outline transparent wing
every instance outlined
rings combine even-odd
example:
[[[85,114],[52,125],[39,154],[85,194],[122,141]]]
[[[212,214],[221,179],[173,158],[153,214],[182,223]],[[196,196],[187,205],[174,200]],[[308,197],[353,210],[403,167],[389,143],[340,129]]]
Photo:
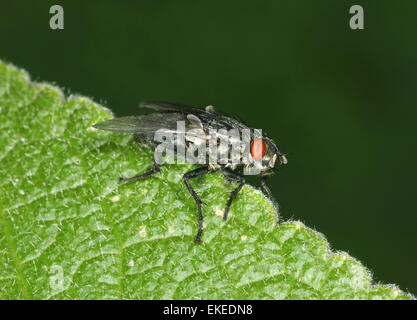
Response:
[[[159,111],[173,111],[183,113],[196,113],[207,112],[203,109],[202,109],[185,105],[172,103],[162,102],[141,102],[139,105],[140,108],[145,108],[154,110]]]
[[[155,113],[151,114],[138,116],[130,116],[111,119],[94,125],[95,128],[108,131],[124,133],[129,133],[147,135],[153,135],[158,129],[164,129],[168,132],[176,133],[177,129],[177,121],[185,121],[186,131],[189,124],[185,114],[179,113]]]

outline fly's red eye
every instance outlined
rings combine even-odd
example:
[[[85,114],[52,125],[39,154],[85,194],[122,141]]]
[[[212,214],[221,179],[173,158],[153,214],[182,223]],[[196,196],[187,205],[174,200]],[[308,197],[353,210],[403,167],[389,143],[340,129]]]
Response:
[[[252,157],[256,160],[261,160],[265,154],[265,151],[266,149],[264,141],[261,139],[257,139],[253,141],[251,147],[251,153]]]

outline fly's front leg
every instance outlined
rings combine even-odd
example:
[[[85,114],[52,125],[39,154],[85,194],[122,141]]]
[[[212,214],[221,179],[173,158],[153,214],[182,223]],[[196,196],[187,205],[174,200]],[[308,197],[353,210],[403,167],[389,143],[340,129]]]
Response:
[[[198,208],[199,216],[199,227],[195,240],[195,242],[200,242],[202,233],[203,225],[203,218],[201,204],[203,203],[189,183],[189,179],[192,178],[198,177],[211,172],[211,171],[208,166],[204,167],[198,168],[197,169],[187,172],[183,177],[184,182],[188,190],[196,202]]]
[[[273,196],[271,191],[267,185],[266,183],[267,181],[267,177],[265,176],[263,176],[261,180],[261,185],[263,189],[267,194],[273,205],[275,209],[276,217],[276,224],[278,224],[279,220],[279,205],[278,203]]]
[[[237,180],[239,180],[239,184],[238,187],[231,192],[230,196],[223,214],[223,220],[227,220],[228,213],[230,209],[232,203],[241,189],[245,183],[245,178],[242,176],[237,174],[232,171],[225,169],[221,170],[224,174]]]
[[[121,178],[119,179],[119,183],[131,182],[140,180],[145,178],[155,173],[160,172],[160,168],[159,166],[155,161],[153,169],[138,176],[133,177],[129,178]]]

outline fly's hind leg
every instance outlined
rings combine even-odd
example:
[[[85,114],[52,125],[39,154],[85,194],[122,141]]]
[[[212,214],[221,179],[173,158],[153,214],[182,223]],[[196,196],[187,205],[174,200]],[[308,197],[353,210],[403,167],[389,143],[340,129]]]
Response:
[[[199,227],[195,240],[195,242],[200,242],[202,233],[203,225],[203,219],[202,210],[201,206],[203,203],[194,190],[191,186],[189,180],[190,178],[194,178],[211,172],[211,171],[208,166],[199,168],[196,169],[188,172],[183,176],[183,180],[188,190],[194,199],[196,203],[198,208],[199,218]]]
[[[237,188],[233,190],[230,194],[230,196],[223,214],[223,220],[227,220],[228,213],[230,209],[232,203],[241,189],[245,183],[245,179],[244,177],[229,170],[225,169],[222,170],[222,174],[223,173],[227,176],[239,181],[239,184]]]
[[[154,163],[154,167],[149,171],[137,176],[129,178],[121,178],[119,179],[119,183],[123,183],[137,181],[145,178],[151,175],[160,171],[160,168],[157,163]]]

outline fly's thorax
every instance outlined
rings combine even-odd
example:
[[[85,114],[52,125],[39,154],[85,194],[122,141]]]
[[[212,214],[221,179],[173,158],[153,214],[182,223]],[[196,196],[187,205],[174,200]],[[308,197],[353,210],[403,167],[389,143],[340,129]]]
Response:
[[[225,166],[233,170],[242,164],[242,156],[244,152],[245,147],[244,143],[242,143],[240,131],[237,129],[232,129],[228,130],[224,129],[217,130],[210,130],[206,140],[207,146],[208,160],[210,164],[217,164]]]

